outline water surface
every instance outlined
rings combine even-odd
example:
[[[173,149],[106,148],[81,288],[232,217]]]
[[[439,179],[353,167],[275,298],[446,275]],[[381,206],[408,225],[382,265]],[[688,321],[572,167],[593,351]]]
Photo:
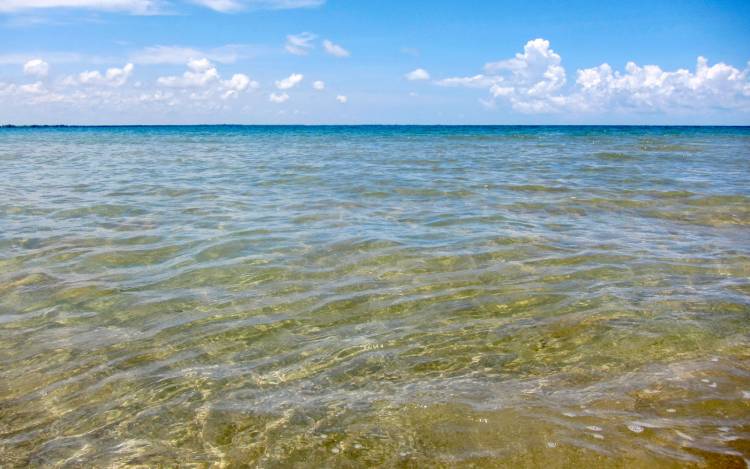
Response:
[[[750,446],[750,128],[524,127],[128,127],[124,128],[0,129],[0,466],[339,467],[746,467]]]

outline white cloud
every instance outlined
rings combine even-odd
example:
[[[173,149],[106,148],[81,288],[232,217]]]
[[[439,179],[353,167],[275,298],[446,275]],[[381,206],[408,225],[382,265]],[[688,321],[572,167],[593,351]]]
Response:
[[[452,87],[486,88],[490,87],[495,83],[497,79],[493,77],[489,77],[482,74],[478,74],[470,77],[453,77],[439,80],[435,83],[441,86]]]
[[[166,102],[171,102],[174,106],[177,102],[174,93],[167,91],[158,90],[152,93],[144,93],[138,96],[138,101],[143,102],[153,102],[157,103]]]
[[[699,112],[706,109],[727,109],[750,110],[750,68],[741,70],[721,62],[710,67],[706,58],[699,57],[694,72],[683,69],[668,72],[655,65],[640,66],[632,62],[627,63],[624,72],[615,71],[606,63],[596,67],[577,70],[575,83],[566,87],[566,74],[561,57],[550,48],[549,40],[535,39],[525,45],[523,53],[518,53],[514,58],[486,64],[484,74],[438,80],[436,84],[444,86],[457,86],[487,89],[491,98],[482,102],[489,107],[494,107],[497,100],[508,103],[514,110],[525,113],[574,112],[679,112],[688,111]]]
[[[331,55],[342,58],[350,56],[350,52],[341,46],[334,43],[327,39],[323,41],[323,45],[326,52]]]
[[[223,99],[232,98],[249,89],[256,89],[260,86],[257,81],[253,81],[246,75],[241,73],[235,74],[228,80],[221,80],[221,76],[215,66],[206,58],[188,60],[187,66],[188,70],[184,72],[182,76],[167,76],[157,78],[157,84],[168,87],[182,89],[197,89],[189,95],[192,100],[209,100],[218,94]]]
[[[627,109],[644,109],[665,111],[676,108],[697,110],[709,108],[738,109],[750,109],[750,67],[743,71],[723,63],[709,66],[707,58],[698,57],[694,73],[685,69],[666,71],[655,65],[639,66],[633,62],[626,63],[625,72],[613,71],[612,67],[605,63],[597,67],[578,70],[576,83],[580,89],[571,97],[571,104],[582,110],[600,110],[615,107]]]
[[[138,109],[150,116],[155,110],[178,109],[182,112],[215,112],[230,109],[232,105],[228,100],[237,98],[241,94],[258,88],[259,84],[244,73],[236,73],[223,80],[213,64],[205,58],[189,60],[186,73],[181,76],[163,77],[154,84],[169,89],[156,89],[138,81],[132,86],[123,86],[133,74],[134,66],[130,63],[121,68],[111,68],[105,71],[93,70],[70,76],[62,80],[38,81],[26,84],[0,84],[0,103],[16,111],[32,104],[37,105],[60,103],[66,108],[39,108],[49,112],[65,109],[68,114],[76,116],[83,110],[94,112],[105,112],[111,116],[116,116],[127,110]]]
[[[305,32],[294,35],[289,35],[286,37],[285,50],[289,53],[296,55],[308,55],[311,50],[315,48],[314,42],[318,36],[309,32]],[[323,41],[323,49],[329,54],[338,57],[349,57],[351,53],[341,46],[334,43],[327,39]]]
[[[271,102],[278,103],[282,103],[286,102],[290,98],[288,94],[286,93],[272,93],[269,95],[269,99]]]
[[[60,8],[73,8],[126,13],[139,15],[158,14],[161,10],[162,1],[157,0],[0,0],[0,13],[17,12],[26,10]]]
[[[222,95],[222,99],[226,99],[238,96],[240,92],[242,92],[248,89],[255,89],[259,88],[259,83],[250,79],[246,74],[234,74],[230,80],[222,81],[222,85],[226,90]]]
[[[214,68],[212,63],[205,57],[200,59],[192,59],[188,61],[187,66],[190,69],[196,72],[204,72],[210,70]]]
[[[484,67],[486,73],[468,77],[461,77],[438,80],[438,84],[444,86],[457,86],[481,88],[488,88],[493,99],[500,98],[509,100],[514,109],[525,112],[539,112],[550,111],[560,103],[556,94],[566,84],[566,75],[561,63],[561,57],[551,49],[549,41],[539,38],[527,42],[523,52],[510,59],[488,63]]]
[[[0,82],[0,97],[5,97],[13,100],[22,107],[28,106],[30,104],[41,104],[59,102],[67,100],[67,96],[48,90],[42,81],[38,81],[33,83],[19,85],[13,84],[7,84]],[[2,104],[7,105],[13,102],[4,99]]]
[[[81,72],[77,77],[68,77],[65,81],[66,84],[72,84],[103,86],[119,87],[125,84],[131,75],[134,69],[133,63],[129,63],[121,68],[114,67],[107,69],[104,74],[97,70]]]
[[[184,72],[182,76],[167,76],[158,78],[157,82],[163,86],[180,88],[195,87],[202,87],[214,81],[218,81],[220,77],[218,71],[208,59],[204,58],[200,59],[192,59],[187,64],[188,70]]]
[[[44,86],[42,82],[34,82],[36,83],[22,85],[17,88],[22,92],[32,94],[39,94],[44,92],[45,90]]]
[[[291,74],[290,76],[281,80],[275,82],[275,85],[278,89],[283,90],[291,89],[303,80],[304,76],[301,74]]]
[[[225,13],[229,13],[239,11],[243,9],[242,2],[235,0],[193,0],[193,3],[200,5],[219,12]]]
[[[307,55],[310,50],[314,48],[313,42],[317,37],[316,35],[308,32],[304,32],[296,35],[287,35],[286,40],[285,48],[287,52],[296,55]]]
[[[231,90],[238,91],[243,91],[251,87],[256,88],[259,86],[257,82],[251,81],[247,75],[243,74],[234,74],[231,79],[222,82],[225,87]]]
[[[53,93],[46,89],[42,82],[38,81],[37,82],[23,85],[8,84],[0,82],[0,97],[3,97],[3,104],[7,106],[10,102],[8,98],[20,104],[21,107],[26,107],[30,104],[41,104],[54,102],[58,102],[66,98],[61,94]]]
[[[148,15],[165,13],[167,7],[174,2],[166,0],[0,0],[0,13],[8,13],[42,9],[60,8],[85,9],[99,11],[124,13],[138,15]],[[223,13],[231,13],[246,10],[276,10],[319,7],[324,4],[326,0],[189,0],[193,3]]]
[[[131,55],[130,58],[134,63],[143,64],[183,64],[195,57],[206,56],[200,51],[189,47],[173,46],[165,46],[157,45],[146,48]]]
[[[130,55],[130,61],[136,64],[185,64],[190,60],[197,57],[204,57],[212,61],[220,63],[233,63],[241,59],[252,57],[257,53],[257,48],[251,45],[239,44],[231,44],[210,49],[197,49],[192,47],[159,45],[147,47],[141,50],[135,52]]]
[[[25,75],[35,76],[40,77],[44,77],[48,75],[49,69],[49,64],[41,59],[34,59],[25,63],[23,69]]]
[[[425,70],[421,68],[418,68],[406,74],[405,77],[406,79],[412,81],[427,80],[431,79],[429,73]]]
[[[44,56],[47,63],[79,63],[83,62],[92,63],[108,63],[112,62],[112,58],[107,58],[70,52],[44,51],[37,51],[32,54],[24,53],[12,53],[0,54],[0,65],[23,65],[27,62],[36,59],[40,56]]]
[[[192,0],[193,3],[204,6],[218,12],[225,13],[231,13],[246,10],[281,10],[286,9],[309,8],[320,6],[324,4],[326,0]]]
[[[233,117],[263,120],[263,112],[293,109],[290,105],[272,104],[291,102],[290,91],[304,82],[303,75],[297,73],[268,84],[266,94],[259,96],[261,103],[240,99],[261,86],[245,73],[220,74],[221,64],[235,61],[234,51],[223,47],[205,50],[172,46],[155,46],[132,54],[127,65],[107,69],[103,66],[88,65],[89,70],[66,76],[54,76],[60,62],[113,63],[110,58],[33,50],[26,54],[0,54],[0,63],[19,71],[23,68],[26,79],[19,77],[16,83],[0,83],[0,116],[8,122],[49,122],[53,120],[70,123],[93,116],[106,116],[106,122],[145,121],[176,122],[182,119],[202,120]],[[592,122],[613,118],[618,122],[715,123],[743,123],[750,114],[750,64],[738,67],[723,63],[712,63],[700,56],[694,66],[667,70],[657,65],[629,62],[620,68],[607,64],[568,70],[563,69],[563,58],[542,38],[527,43],[521,52],[503,60],[488,63],[476,74],[435,80],[435,85],[483,90],[474,98],[489,109],[510,109],[523,113],[557,113],[584,121],[590,116],[602,116]],[[178,58],[187,66],[175,75],[149,79],[140,75],[139,63],[174,63]],[[311,80],[311,91],[331,90],[329,101],[348,108],[348,98],[331,83]],[[423,76],[417,69],[404,76]],[[215,50],[213,57],[200,54]],[[427,104],[428,98],[424,95],[420,100]]]

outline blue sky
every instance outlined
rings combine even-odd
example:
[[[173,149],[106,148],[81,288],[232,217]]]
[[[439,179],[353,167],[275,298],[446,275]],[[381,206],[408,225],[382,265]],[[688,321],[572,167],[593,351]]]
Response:
[[[132,124],[136,123],[358,123],[532,124],[541,123],[750,124],[750,1],[647,1],[613,2],[591,1],[477,1],[225,0],[0,0],[0,123]]]

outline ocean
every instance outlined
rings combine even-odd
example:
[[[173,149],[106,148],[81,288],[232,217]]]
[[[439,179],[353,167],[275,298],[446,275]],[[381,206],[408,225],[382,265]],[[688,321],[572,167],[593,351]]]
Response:
[[[745,467],[750,459],[750,127],[478,127],[384,126],[340,127],[188,126],[180,127],[0,128],[0,466],[5,467],[530,467]]]

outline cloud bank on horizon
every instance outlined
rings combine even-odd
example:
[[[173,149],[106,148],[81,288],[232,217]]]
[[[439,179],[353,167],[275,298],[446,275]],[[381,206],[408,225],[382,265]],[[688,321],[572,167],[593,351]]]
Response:
[[[0,53],[0,123],[80,123],[81,116],[96,123],[135,123],[141,121],[171,123],[202,120],[228,122],[294,121],[309,122],[403,122],[404,109],[424,109],[435,122],[451,123],[450,112],[454,107],[457,115],[474,114],[489,122],[498,115],[507,121],[518,115],[526,120],[603,122],[614,115],[625,121],[656,116],[667,123],[673,116],[699,120],[708,115],[732,117],[734,123],[750,124],[750,62],[738,66],[697,55],[693,68],[671,67],[628,60],[621,69],[606,62],[568,68],[549,40],[541,37],[519,41],[516,55],[484,63],[463,73],[448,73],[458,66],[422,63],[421,55],[431,45],[400,46],[397,68],[378,56],[379,51],[359,50],[345,45],[356,38],[325,30],[320,33],[296,30],[265,44],[234,43],[206,46],[151,44],[103,55],[84,51],[24,51]],[[0,0],[0,14],[7,18],[52,10],[96,12],[107,15],[152,15],[185,14],[192,9],[206,9],[221,16],[252,15],[253,11],[318,10],[332,2],[315,0]]]
[[[493,107],[500,103],[505,104],[522,113],[590,112],[604,112],[612,110],[630,110],[668,112],[674,110],[699,112],[709,108],[746,111],[750,109],[750,63],[742,70],[723,63],[709,64],[707,58],[698,56],[694,72],[683,68],[667,72],[657,65],[639,65],[631,61],[626,64],[624,71],[616,71],[607,62],[594,67],[576,70],[574,87],[565,87],[568,81],[566,69],[561,65],[563,59],[551,49],[549,40],[537,38],[526,43],[523,51],[512,58],[485,64],[483,73],[471,76],[445,78],[435,81],[437,85],[448,87],[463,87],[487,89],[490,96],[481,103]]]

